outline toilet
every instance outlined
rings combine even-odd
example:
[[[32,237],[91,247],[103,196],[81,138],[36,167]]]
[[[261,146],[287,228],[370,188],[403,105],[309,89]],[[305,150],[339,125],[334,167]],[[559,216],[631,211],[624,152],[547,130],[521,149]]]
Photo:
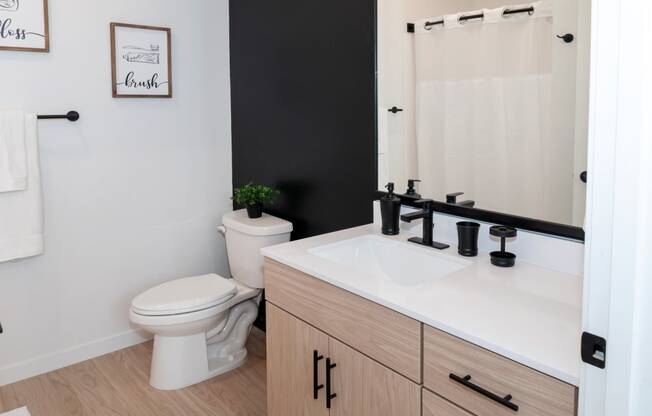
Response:
[[[132,324],[154,335],[154,343],[150,374],[150,385],[161,390],[175,390],[192,385],[237,368],[244,363],[247,353],[245,345],[253,323],[256,319],[264,285],[262,248],[289,241],[293,226],[290,222],[265,214],[262,218],[250,219],[244,209],[223,215],[223,225],[217,228],[225,237],[232,279],[213,274],[183,278],[161,284],[140,294],[133,299],[129,313]]]

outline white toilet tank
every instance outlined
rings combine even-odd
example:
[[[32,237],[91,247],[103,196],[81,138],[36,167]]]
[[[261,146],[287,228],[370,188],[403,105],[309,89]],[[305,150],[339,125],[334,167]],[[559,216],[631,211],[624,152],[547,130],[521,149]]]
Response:
[[[225,214],[223,218],[223,224],[226,230],[225,234],[228,258],[232,276],[235,280],[251,288],[264,289],[263,260],[260,250],[265,247],[290,241],[290,236],[293,229],[292,223],[264,213],[261,218],[253,219],[248,217],[245,209]]]

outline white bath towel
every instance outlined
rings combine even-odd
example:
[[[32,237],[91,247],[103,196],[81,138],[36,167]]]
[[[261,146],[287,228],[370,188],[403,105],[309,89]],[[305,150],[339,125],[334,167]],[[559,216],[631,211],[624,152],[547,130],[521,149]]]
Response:
[[[0,193],[24,190],[27,188],[27,165],[25,139],[25,114],[20,111],[0,111]]]
[[[38,141],[37,119],[35,114],[24,114],[25,147],[27,162],[27,189],[21,191],[0,193],[0,262],[35,256],[43,253],[43,218],[42,197],[39,162]]]

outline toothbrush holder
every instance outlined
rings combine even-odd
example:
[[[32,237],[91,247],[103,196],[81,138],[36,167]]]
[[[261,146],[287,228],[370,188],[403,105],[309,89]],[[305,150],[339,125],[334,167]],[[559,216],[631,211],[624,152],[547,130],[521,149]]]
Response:
[[[479,223],[465,221],[457,223],[458,239],[458,253],[463,256],[468,257],[474,257],[478,255],[478,240],[480,227]]]

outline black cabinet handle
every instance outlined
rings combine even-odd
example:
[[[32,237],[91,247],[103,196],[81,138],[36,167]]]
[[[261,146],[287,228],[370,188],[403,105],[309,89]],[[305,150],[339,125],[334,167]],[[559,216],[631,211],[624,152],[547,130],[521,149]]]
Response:
[[[580,173],[580,179],[583,183],[587,183],[588,177],[588,172],[586,171],[584,171]]]
[[[337,366],[333,362],[332,364],[330,358],[326,358],[326,408],[329,409],[331,408],[331,402],[338,394],[332,393],[331,378],[331,370]]]
[[[390,108],[388,111],[394,114],[396,114],[396,113],[404,111],[403,109],[399,108],[398,109],[395,105],[394,107]]]
[[[519,410],[519,406],[511,402],[512,398],[511,393],[504,397],[501,397],[471,382],[471,377],[472,376],[468,375],[462,378],[450,372],[449,378],[480,394],[516,412]]]
[[[324,384],[319,384],[318,377],[318,365],[319,361],[325,357],[323,355],[319,355],[318,351],[314,349],[313,354],[313,397],[316,401],[318,398],[318,391],[324,388]]]

